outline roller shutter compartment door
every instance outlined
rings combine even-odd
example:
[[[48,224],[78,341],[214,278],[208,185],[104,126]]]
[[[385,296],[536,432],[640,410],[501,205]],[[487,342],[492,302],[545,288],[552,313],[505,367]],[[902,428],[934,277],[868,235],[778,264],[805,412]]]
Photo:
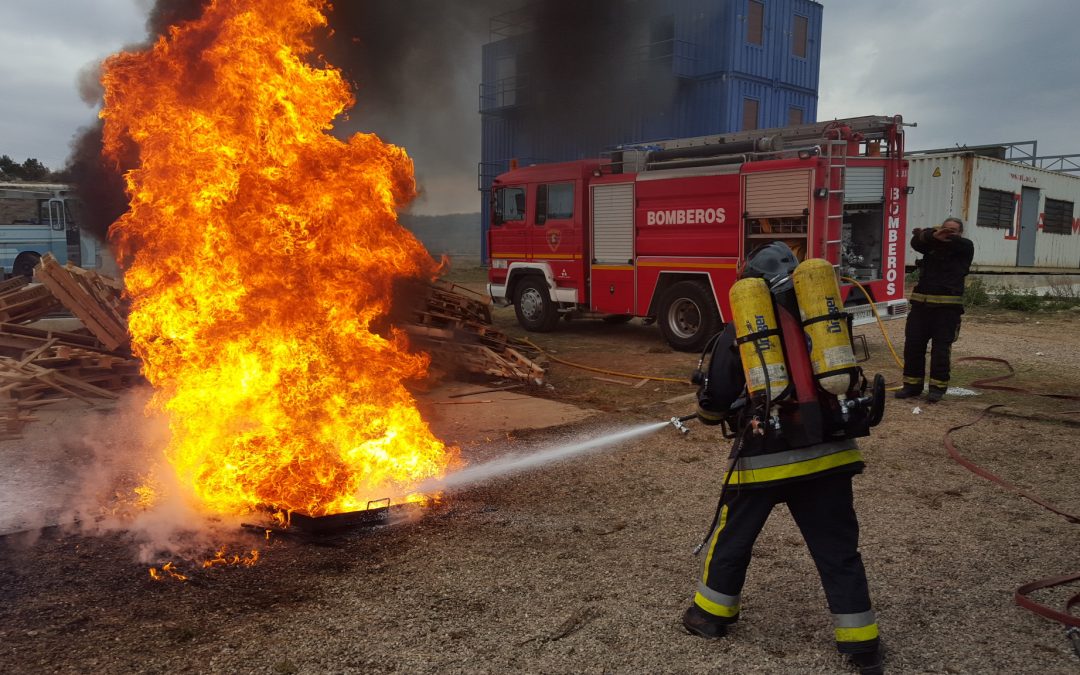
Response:
[[[758,218],[792,216],[802,216],[810,204],[810,171],[790,171],[788,172],[760,173],[747,175],[745,186],[745,208],[747,218]]]
[[[594,264],[606,265],[617,264],[622,265],[631,264],[634,256],[634,186],[630,184],[593,186],[591,195],[593,232],[592,247]]]
[[[884,201],[884,182],[885,172],[884,167],[867,167],[847,166],[845,174],[844,197],[845,203],[876,203]]]

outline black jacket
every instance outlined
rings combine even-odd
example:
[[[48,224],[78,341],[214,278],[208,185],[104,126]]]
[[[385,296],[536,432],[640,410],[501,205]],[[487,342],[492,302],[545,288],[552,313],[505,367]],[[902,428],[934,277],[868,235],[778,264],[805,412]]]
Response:
[[[697,392],[699,417],[704,424],[718,424],[733,414],[732,407],[744,392],[745,378],[735,340],[735,331],[733,323],[728,322],[719,336],[706,368],[708,380]]]
[[[969,272],[974,253],[973,243],[968,239],[959,237],[946,241],[939,241],[933,237],[933,229],[928,228],[916,231],[911,238],[911,245],[914,250],[923,254],[918,281],[914,289],[915,293],[937,296],[962,296],[964,292],[965,277]]]

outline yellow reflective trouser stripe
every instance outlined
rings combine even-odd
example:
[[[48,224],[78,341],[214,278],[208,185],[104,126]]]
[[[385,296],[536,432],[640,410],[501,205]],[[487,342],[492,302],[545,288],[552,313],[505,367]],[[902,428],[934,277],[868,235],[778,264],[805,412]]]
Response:
[[[872,640],[878,638],[879,634],[877,622],[869,625],[855,628],[835,628],[835,636],[837,642],[860,642]]]
[[[708,573],[710,568],[711,562],[720,533],[725,527],[728,514],[728,506],[724,505],[721,510],[720,517],[709,547],[708,554],[705,561],[702,582],[707,584],[708,578]]]
[[[729,481],[733,484],[743,484],[767,482],[810,475],[830,469],[862,461],[861,453],[857,448],[834,453],[813,459],[781,465],[773,467],[734,471]]]
[[[699,591],[695,593],[694,602],[701,609],[716,616],[731,617],[739,613],[739,604],[729,605],[722,604],[708,598]],[[721,507],[720,516],[710,544],[708,554],[705,561],[702,582],[703,586],[707,581],[712,559],[720,534],[726,525],[729,509],[728,504]]]
[[[938,380],[931,378],[929,381],[930,385],[933,386],[945,388],[948,386],[948,380]]]
[[[707,598],[698,591],[694,597],[695,604],[703,610],[715,616],[728,617],[732,617],[738,615],[740,610],[740,605],[727,606],[717,603]]]
[[[923,379],[921,378],[907,376],[903,376],[903,384],[923,385]]]
[[[963,304],[963,296],[941,295],[931,295],[919,293],[912,293],[909,300],[931,304]]]

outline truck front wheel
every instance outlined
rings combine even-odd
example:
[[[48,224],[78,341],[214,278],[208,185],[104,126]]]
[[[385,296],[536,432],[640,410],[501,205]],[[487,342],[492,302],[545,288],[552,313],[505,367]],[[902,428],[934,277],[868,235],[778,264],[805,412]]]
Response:
[[[659,304],[658,320],[662,334],[670,346],[679,351],[695,352],[701,350],[712,335],[719,331],[720,317],[713,295],[708,285],[699,281],[682,281],[671,286],[663,295]]]
[[[554,329],[559,317],[555,303],[551,299],[548,287],[543,278],[531,276],[522,280],[515,289],[514,300],[516,315],[520,325],[527,330],[534,332],[549,332]]]

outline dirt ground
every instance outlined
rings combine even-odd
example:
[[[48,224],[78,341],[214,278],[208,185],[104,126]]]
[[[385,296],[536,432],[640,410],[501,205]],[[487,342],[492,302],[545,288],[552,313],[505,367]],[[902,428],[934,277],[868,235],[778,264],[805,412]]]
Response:
[[[757,545],[743,597],[743,619],[726,639],[710,642],[686,635],[677,622],[697,582],[702,561],[691,554],[713,516],[727,445],[716,431],[693,424],[685,438],[668,427],[600,451],[455,491],[422,516],[379,528],[315,541],[235,532],[230,547],[261,549],[257,565],[202,569],[190,560],[174,560],[188,581],[152,581],[125,534],[90,537],[56,528],[0,537],[0,672],[175,673],[551,672],[792,673],[847,672],[832,646],[830,618],[813,564],[786,509],[776,509]],[[868,467],[855,483],[864,558],[887,652],[887,670],[902,673],[1078,672],[1080,664],[1061,627],[1014,606],[1013,591],[1030,580],[1080,571],[1080,527],[973,475],[948,458],[941,441],[948,428],[974,420],[987,405],[1004,404],[982,422],[952,434],[961,453],[1072,513],[1080,513],[1080,416],[1069,413],[1080,405],[1054,399],[981,391],[975,396],[951,396],[938,405],[889,399],[884,422],[862,443]],[[475,464],[508,453],[534,453],[692,412],[692,386],[641,379],[645,376],[686,379],[698,357],[666,349],[655,326],[562,322],[555,333],[528,336],[554,358],[611,371],[605,374],[571,368],[545,358],[549,387],[501,392],[508,400],[530,395],[587,410],[563,420],[533,425],[535,411],[490,394],[454,399],[476,403],[442,406],[431,392],[420,403],[437,433]],[[1080,313],[1029,315],[969,311],[954,351],[954,385],[970,388],[971,381],[1002,372],[997,365],[958,361],[965,356],[1007,357],[1019,374],[1010,384],[1046,392],[1075,392],[1080,373]],[[872,357],[862,367],[897,383],[900,372],[876,326],[862,327]],[[49,456],[47,435],[18,448],[6,444],[0,453]],[[1036,596],[1057,609],[1080,587]],[[496,312],[497,325],[518,336],[511,309]],[[886,326],[898,350],[902,343],[903,321]],[[82,451],[69,437],[65,451],[75,463]]]

